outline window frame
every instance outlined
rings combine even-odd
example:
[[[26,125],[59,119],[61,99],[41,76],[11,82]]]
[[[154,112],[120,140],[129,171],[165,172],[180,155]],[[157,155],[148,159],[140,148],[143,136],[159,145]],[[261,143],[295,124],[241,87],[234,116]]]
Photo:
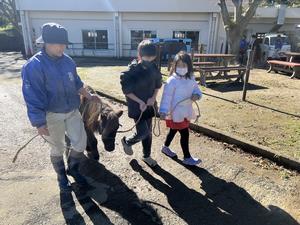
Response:
[[[81,30],[82,36],[82,41],[83,49],[90,50],[108,50],[109,48],[109,42],[108,44],[109,38],[109,34],[108,29],[83,29]],[[99,45],[97,41],[98,33],[102,32],[106,33],[106,39],[107,39],[106,43],[100,43]],[[85,42],[84,32],[91,32],[91,37],[87,37],[94,40],[90,41],[92,42]],[[105,46],[106,47],[101,47],[101,45]]]
[[[200,35],[201,31],[199,30],[173,30],[172,33],[172,37],[175,39],[190,39],[192,38],[188,38],[187,35],[188,32],[194,32],[196,33],[197,31],[198,35],[198,40],[195,42],[194,43],[192,39],[191,45],[193,48],[195,44],[197,48],[195,49],[197,50],[199,46],[200,39]],[[180,37],[176,38],[175,35],[176,32],[181,32],[183,33],[184,31],[184,37]]]
[[[130,29],[130,46],[131,50],[137,50],[138,44],[139,43],[144,40],[152,38],[157,38],[157,30],[145,29]],[[137,32],[142,32],[142,38],[135,38],[135,40],[139,40],[134,43],[132,42],[133,38],[132,33],[134,32],[139,33]],[[151,37],[145,37],[145,33],[148,32],[151,34]],[[155,37],[152,37],[152,35],[155,35]]]

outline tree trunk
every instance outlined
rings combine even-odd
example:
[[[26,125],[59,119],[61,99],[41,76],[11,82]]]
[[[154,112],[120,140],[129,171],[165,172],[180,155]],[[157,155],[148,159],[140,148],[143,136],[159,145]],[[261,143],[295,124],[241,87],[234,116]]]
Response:
[[[242,28],[238,26],[232,25],[232,26],[227,28],[226,30],[228,41],[230,51],[228,51],[232,54],[236,55],[236,61],[238,61],[239,57],[240,39],[241,41],[242,35],[245,29],[242,29]]]
[[[247,9],[243,12],[243,0],[231,0],[233,3],[235,8],[234,13],[234,17],[233,17],[229,14],[226,2],[226,0],[219,0],[218,4],[220,7],[225,30],[226,30],[227,38],[229,44],[230,50],[231,53],[237,55],[238,58],[239,51],[240,41],[243,34],[249,22],[253,17],[258,6],[263,0],[252,0],[251,3]]]

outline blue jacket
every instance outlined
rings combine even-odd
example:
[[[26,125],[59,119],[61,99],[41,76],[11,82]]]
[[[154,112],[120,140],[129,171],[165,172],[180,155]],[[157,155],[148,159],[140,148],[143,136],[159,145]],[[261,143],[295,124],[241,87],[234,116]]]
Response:
[[[22,88],[24,99],[26,103],[28,116],[33,127],[38,127],[46,125],[46,112],[63,113],[69,112],[79,107],[80,102],[79,89],[84,86],[81,80],[77,73],[75,63],[69,56],[65,55],[56,59],[52,58],[46,54],[45,50],[42,50],[32,57],[22,68],[22,76],[23,84]]]

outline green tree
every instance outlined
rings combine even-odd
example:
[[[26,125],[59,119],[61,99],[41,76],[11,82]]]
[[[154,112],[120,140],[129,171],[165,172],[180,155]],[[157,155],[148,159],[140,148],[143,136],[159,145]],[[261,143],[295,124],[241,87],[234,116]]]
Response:
[[[18,13],[16,9],[15,0],[0,0],[0,17],[1,17],[14,27],[15,30],[20,34],[22,33],[18,24],[19,18]]]
[[[270,6],[276,4],[285,4],[289,7],[300,7],[300,0],[265,0],[262,2],[262,6]]]

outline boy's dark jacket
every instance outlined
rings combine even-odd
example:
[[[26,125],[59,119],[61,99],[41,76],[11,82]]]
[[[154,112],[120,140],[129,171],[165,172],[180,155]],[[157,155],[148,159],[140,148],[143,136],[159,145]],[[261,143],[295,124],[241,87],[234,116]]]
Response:
[[[121,82],[122,90],[125,95],[132,93],[142,100],[146,105],[148,99],[152,97],[155,91],[155,89],[159,89],[162,85],[162,77],[157,67],[154,63],[148,63],[146,64],[142,63],[138,63],[135,59],[129,66],[128,70],[121,74]],[[137,119],[139,118],[141,112],[139,106],[139,104],[126,96],[126,99],[128,107],[128,115],[130,118]],[[143,114],[142,119],[146,119],[150,118],[154,116],[154,112],[153,107],[148,107],[146,111]],[[157,104],[155,104],[155,105],[157,109]]]

